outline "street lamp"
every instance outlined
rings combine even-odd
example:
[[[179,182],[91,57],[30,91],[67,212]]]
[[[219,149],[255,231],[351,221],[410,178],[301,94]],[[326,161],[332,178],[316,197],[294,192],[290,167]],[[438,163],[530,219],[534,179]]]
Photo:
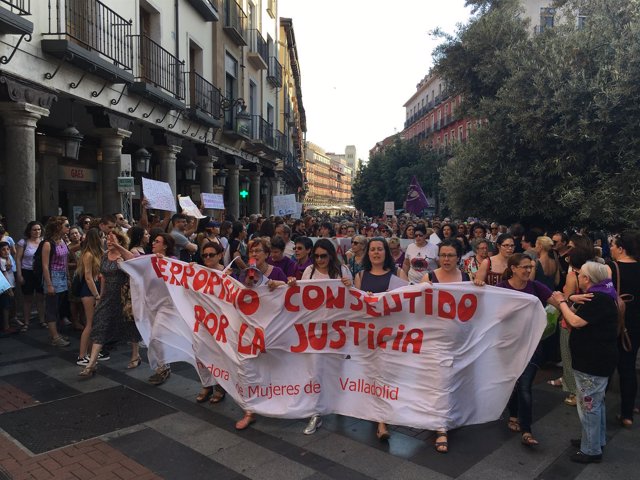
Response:
[[[247,112],[247,106],[243,98],[239,98],[232,100],[222,96],[220,107],[222,111],[229,111],[236,107],[240,107],[240,110],[236,112],[235,117],[236,124],[235,128],[235,132],[246,137],[251,137],[251,114]]]
[[[77,130],[73,124],[70,124],[59,134],[63,141],[63,157],[75,160],[77,160],[79,156],[79,152],[81,143],[83,139],[83,135]]]
[[[133,156],[135,161],[136,171],[141,174],[145,174],[149,173],[150,165],[151,153],[143,147],[142,147],[136,151]]]
[[[190,181],[195,181],[196,177],[197,165],[192,161],[194,160],[189,159],[189,160],[185,165],[185,180]]]

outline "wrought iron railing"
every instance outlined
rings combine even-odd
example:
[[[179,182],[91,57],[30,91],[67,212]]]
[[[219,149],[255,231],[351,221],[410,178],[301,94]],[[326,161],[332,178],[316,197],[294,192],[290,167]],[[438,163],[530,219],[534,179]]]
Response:
[[[134,53],[137,59],[135,75],[137,80],[148,82],[169,92],[179,99],[185,99],[184,72],[184,62],[179,60],[175,56],[145,35],[131,35]]]
[[[282,87],[282,80],[283,70],[282,66],[274,55],[269,58],[269,65],[267,79],[273,86],[278,87]]]
[[[80,45],[89,50],[95,51],[114,62],[118,66],[126,70],[132,70],[132,52],[130,35],[133,22],[124,18],[98,0],[48,0],[48,7],[49,12],[48,23],[49,31],[44,35],[66,35]],[[12,0],[12,3],[25,3],[18,0]]]
[[[189,74],[189,87],[190,91],[189,98],[189,106],[198,109],[207,114],[217,119],[222,117],[221,103],[222,95],[220,90],[196,72],[191,71]]]
[[[235,29],[240,35],[244,37],[246,28],[246,20],[247,16],[238,3],[234,0],[225,0],[225,21],[224,26]]]
[[[266,64],[268,61],[268,47],[267,43],[264,39],[259,30],[255,29],[248,30],[249,42],[249,49],[251,52],[255,52],[259,54]]]
[[[278,130],[275,130],[275,148],[277,152],[286,157],[288,151],[287,138],[284,133]]]
[[[261,141],[264,144],[272,148],[274,147],[274,131],[273,127],[269,123],[269,122],[259,115],[252,115],[252,139]]]
[[[0,2],[8,6],[10,11],[19,15],[31,15],[31,0],[0,0]]]

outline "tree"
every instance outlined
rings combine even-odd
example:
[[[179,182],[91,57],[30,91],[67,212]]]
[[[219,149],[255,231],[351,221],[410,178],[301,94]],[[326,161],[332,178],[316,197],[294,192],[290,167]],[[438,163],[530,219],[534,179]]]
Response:
[[[612,227],[636,224],[640,211],[639,180],[640,138],[636,132],[640,118],[640,13],[635,0],[578,0],[563,2],[564,21],[538,35],[530,35],[531,27],[517,15],[517,1],[503,0],[493,4],[438,48],[436,55],[438,72],[449,82],[452,91],[464,94],[466,115],[486,120],[483,127],[458,149],[454,159],[442,169],[442,185],[449,203],[457,216],[475,215],[494,218],[506,222],[515,220],[556,225],[585,225]],[[578,23],[572,12],[579,12],[586,20],[583,25]]]
[[[436,151],[422,147],[412,142],[398,140],[382,152],[371,157],[366,165],[361,165],[358,175],[352,187],[354,205],[369,215],[376,215],[382,212],[385,201],[394,201],[397,208],[403,205],[412,176],[415,175],[427,196],[437,196],[439,192],[439,170],[444,161],[444,155]]]

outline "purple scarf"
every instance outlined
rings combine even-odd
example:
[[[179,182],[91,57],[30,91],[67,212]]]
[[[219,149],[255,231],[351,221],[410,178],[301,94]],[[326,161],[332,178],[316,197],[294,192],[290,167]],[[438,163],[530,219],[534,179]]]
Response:
[[[614,288],[612,279],[608,278],[597,284],[592,285],[588,290],[587,293],[597,293],[595,292],[603,293],[609,296],[615,300],[617,300],[618,295],[616,289]]]

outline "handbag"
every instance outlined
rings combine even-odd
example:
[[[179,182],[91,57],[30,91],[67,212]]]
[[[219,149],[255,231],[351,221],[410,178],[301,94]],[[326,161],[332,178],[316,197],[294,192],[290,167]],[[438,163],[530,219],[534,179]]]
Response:
[[[632,349],[631,341],[625,323],[626,302],[629,302],[633,300],[633,296],[630,294],[620,294],[621,287],[620,270],[617,262],[613,262],[616,269],[616,284],[617,300],[616,300],[618,311],[618,334],[620,337],[621,345],[625,352],[630,352]]]

